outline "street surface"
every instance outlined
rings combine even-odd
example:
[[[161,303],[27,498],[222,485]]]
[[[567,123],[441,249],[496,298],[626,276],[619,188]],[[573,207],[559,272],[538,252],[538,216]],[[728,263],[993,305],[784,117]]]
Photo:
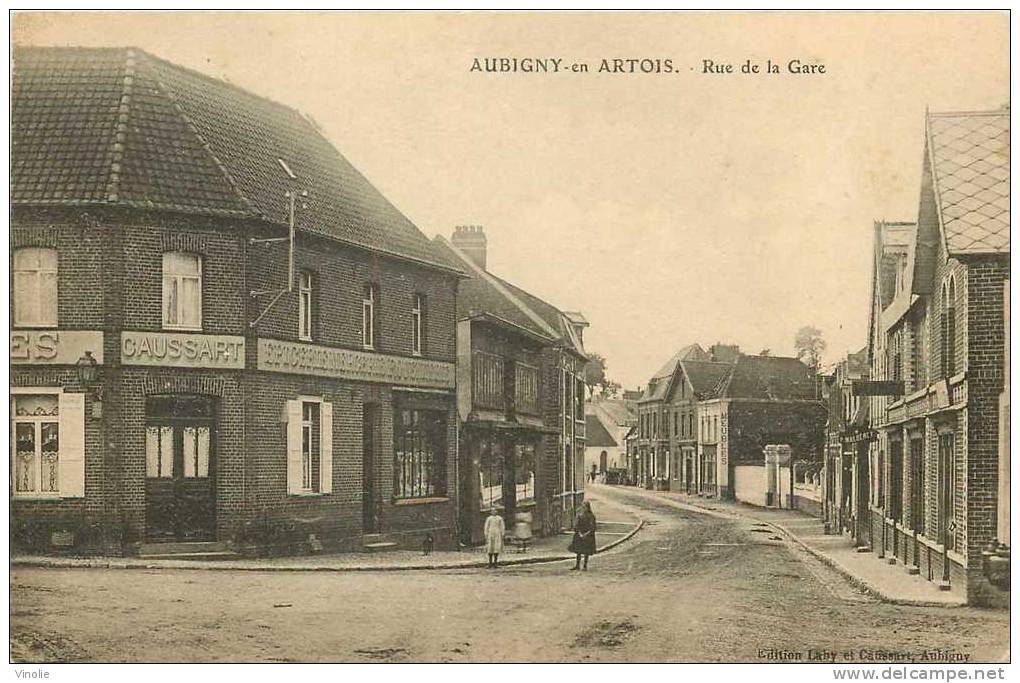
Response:
[[[485,662],[717,662],[825,661],[851,652],[855,661],[901,661],[928,653],[932,662],[998,662],[1008,656],[1008,612],[964,608],[905,607],[882,603],[855,590],[839,575],[769,529],[749,521],[723,519],[680,510],[621,488],[597,487],[597,496],[631,508],[648,523],[632,540],[592,559],[589,572],[570,571],[571,562],[488,569],[352,573],[12,568],[11,644],[13,661],[138,662]]]

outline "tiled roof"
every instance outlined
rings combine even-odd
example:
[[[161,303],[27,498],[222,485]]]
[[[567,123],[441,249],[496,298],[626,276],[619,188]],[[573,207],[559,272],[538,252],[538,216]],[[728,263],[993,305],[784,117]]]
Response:
[[[781,400],[810,400],[816,397],[815,383],[809,368],[796,358],[783,357],[742,355],[735,364],[732,372],[720,383],[715,393],[724,398],[747,398]]]
[[[612,423],[620,426],[632,424],[636,422],[636,407],[633,401],[618,399],[610,399],[600,398],[591,403],[593,410],[597,412],[599,411]]]
[[[681,362],[681,366],[698,398],[710,396],[719,383],[733,368],[735,364],[707,361],[692,361],[686,360]]]
[[[617,447],[619,445],[606,428],[599,416],[595,414],[585,414],[586,430],[585,446],[589,447]]]
[[[937,196],[947,247],[951,254],[1009,253],[1010,247],[1010,167],[1009,163],[1010,137],[1009,110],[988,112],[930,113],[927,118],[927,133]]]
[[[668,378],[672,376],[678,363],[682,360],[690,358],[694,358],[701,359],[702,356],[706,361],[708,357],[698,344],[691,344],[682,348],[653,375],[653,378]]]
[[[297,218],[298,229],[377,251],[436,265],[442,264],[428,239],[369,183],[323,136],[316,126],[299,112],[228,84],[130,48],[107,49],[18,47],[13,50],[11,200],[14,205],[70,205],[97,204],[209,214],[249,216],[285,226],[289,217],[285,193],[291,189],[309,193]],[[292,180],[280,163],[281,158],[297,178]]]
[[[553,331],[536,319],[528,314],[513,300],[513,296],[501,281],[475,266],[469,257],[441,237],[436,237],[434,241],[436,252],[449,267],[463,270],[470,276],[460,282],[457,296],[458,318],[462,319],[483,315],[491,317],[515,326],[530,334],[550,343],[554,341]]]
[[[551,328],[556,332],[561,342],[575,352],[583,356],[585,352],[581,341],[575,334],[569,320],[566,315],[554,306],[532,294],[500,278],[493,276],[501,283],[531,311],[538,316]],[[575,316],[581,315],[574,312]]]

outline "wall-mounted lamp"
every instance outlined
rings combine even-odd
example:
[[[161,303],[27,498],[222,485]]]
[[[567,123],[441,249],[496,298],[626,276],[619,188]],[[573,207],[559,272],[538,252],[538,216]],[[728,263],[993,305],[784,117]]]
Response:
[[[86,350],[81,358],[77,361],[76,365],[79,381],[86,394],[92,396],[92,418],[97,419],[102,418],[102,385],[96,385],[99,373],[98,362],[93,356],[91,351]]]

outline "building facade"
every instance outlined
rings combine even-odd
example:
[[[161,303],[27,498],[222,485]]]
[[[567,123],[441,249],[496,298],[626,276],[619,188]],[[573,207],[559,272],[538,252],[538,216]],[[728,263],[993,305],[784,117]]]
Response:
[[[983,551],[999,539],[1001,508],[1008,505],[999,490],[1001,440],[1000,403],[1005,380],[1005,283],[1009,276],[1009,111],[926,114],[924,159],[917,225],[912,231],[888,224],[876,224],[874,293],[870,351],[873,377],[890,383],[886,395],[871,397],[870,418],[878,436],[871,449],[872,490],[869,541],[878,556],[963,595],[973,604],[996,603],[1008,597],[987,581]]]
[[[586,440],[584,470],[587,473],[595,472],[611,483],[623,483],[627,478],[628,463],[626,437],[631,428],[637,424],[636,405],[634,401],[597,396],[586,402],[585,410],[586,418]]]
[[[637,402],[638,428],[638,453],[637,484],[649,488],[667,490],[673,477],[674,462],[671,447],[671,423],[673,412],[668,405],[668,398],[677,377],[677,367],[682,360],[710,360],[708,355],[697,343],[684,347],[670,358],[650,379],[641,398]]]
[[[169,543],[208,543],[225,552],[295,552],[356,548],[375,543],[416,546],[426,533],[442,548],[455,544],[456,407],[455,403],[456,293],[462,274],[442,261],[429,241],[345,160],[306,118],[293,110],[139,51],[127,49],[18,48],[13,56],[12,143],[17,150],[12,168],[11,261],[12,543],[31,550],[157,554]]]
[[[828,415],[825,430],[825,459],[821,475],[823,500],[822,515],[829,532],[852,534],[855,539],[862,540],[861,521],[869,499],[869,483],[868,454],[873,433],[868,422],[868,400],[854,393],[854,384],[870,379],[867,347],[839,361],[827,383],[827,397]]]
[[[520,518],[527,519],[532,534],[548,536],[570,525],[583,498],[585,433],[583,368],[587,360],[582,343],[585,321],[577,314],[568,315],[487,271],[487,239],[481,226],[459,226],[450,239],[436,238],[436,246],[451,266],[469,274],[460,286],[457,302],[459,457],[459,521],[461,542],[474,545],[483,541],[482,527],[489,510],[496,509],[505,517],[508,529],[515,529]]]
[[[741,354],[714,391],[713,396],[699,403],[699,445],[703,471],[699,494],[725,497],[759,505],[790,507],[796,506],[793,474],[797,466],[821,465],[826,410],[821,399],[817,381],[809,368],[795,358]],[[768,450],[778,448],[781,453],[780,459],[770,463],[766,457]]]

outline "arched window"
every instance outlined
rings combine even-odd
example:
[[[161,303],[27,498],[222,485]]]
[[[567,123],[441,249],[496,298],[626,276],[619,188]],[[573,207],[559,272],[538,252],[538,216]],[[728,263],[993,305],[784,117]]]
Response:
[[[951,276],[948,281],[943,284],[942,291],[941,321],[942,351],[942,377],[950,377],[956,373],[955,315],[955,306],[956,292],[955,279]]]
[[[57,273],[58,265],[57,250],[50,248],[29,247],[15,250],[13,257],[13,279],[14,325],[30,327],[55,327],[57,323],[57,292],[58,284]]]
[[[163,306],[163,328],[174,329],[200,330],[202,325],[202,270],[201,255],[176,251],[163,253],[163,290],[162,294]]]

